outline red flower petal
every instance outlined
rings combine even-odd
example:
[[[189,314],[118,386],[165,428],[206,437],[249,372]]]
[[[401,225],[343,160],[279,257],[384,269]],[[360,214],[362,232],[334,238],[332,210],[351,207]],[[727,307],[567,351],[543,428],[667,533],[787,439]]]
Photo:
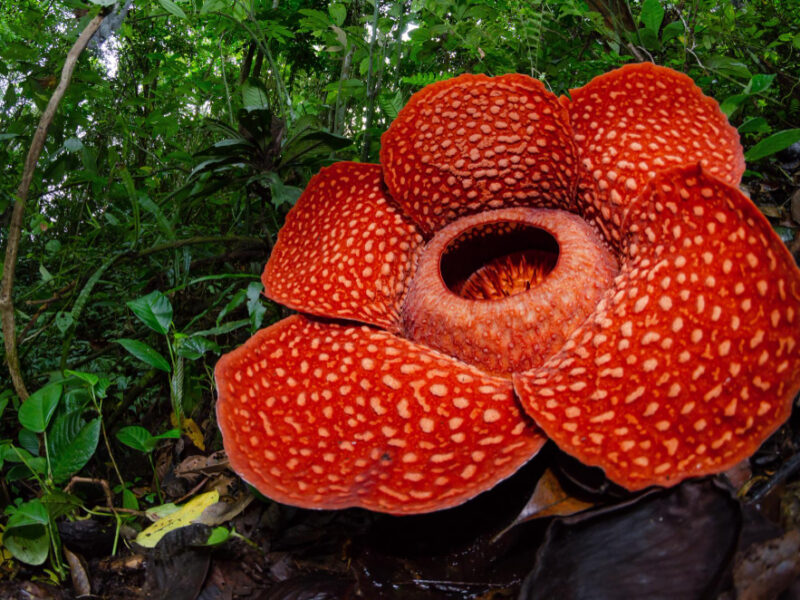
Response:
[[[609,240],[618,241],[627,207],[657,173],[673,166],[701,163],[707,173],[734,185],[739,183],[745,164],[738,133],[728,122],[715,100],[705,96],[689,77],[674,70],[646,63],[628,65],[595,78],[582,88],[571,90],[572,102],[567,102],[575,138],[579,148],[581,177],[578,203],[584,217],[591,222],[597,222]]]
[[[688,477],[719,472],[749,456],[789,415],[793,398],[800,387],[800,353],[796,350],[800,331],[800,273],[791,257],[754,205],[737,190],[703,173],[698,166],[672,170],[656,177],[644,194],[650,200],[635,207],[627,226],[632,234],[619,277],[594,314],[543,367],[514,377],[515,386],[526,410],[560,447],[586,464],[601,466],[611,479],[633,491],[653,484],[670,486]]]
[[[538,452],[545,440],[517,406],[510,381],[485,375],[479,370],[421,346],[372,328],[317,322],[296,314],[256,334],[245,345],[222,357],[215,368],[218,392],[217,417],[232,468],[267,496],[279,501],[303,507],[332,509],[357,506],[399,515],[437,510],[460,504],[507,477]]]
[[[464,75],[428,86],[414,94],[382,137],[381,160],[390,194],[423,230],[431,232],[460,216],[491,209],[515,206],[572,208],[575,186],[577,156],[568,123],[568,115],[556,98],[538,81],[524,75],[512,74],[491,78],[481,75]]]
[[[380,165],[340,162],[322,170],[312,178],[299,200],[289,213],[262,276],[266,295],[277,302],[301,311],[327,317],[353,319],[396,330],[403,296],[423,241],[416,227],[392,204],[388,202],[382,188]]]

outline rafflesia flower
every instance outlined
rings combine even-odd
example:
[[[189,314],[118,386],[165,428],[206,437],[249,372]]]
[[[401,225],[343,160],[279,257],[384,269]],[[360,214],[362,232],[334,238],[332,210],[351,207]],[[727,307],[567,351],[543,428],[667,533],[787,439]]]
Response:
[[[382,139],[381,164],[337,163],[316,175],[288,216],[263,275],[266,296],[300,312],[263,330],[217,363],[218,419],[232,468],[267,496],[297,506],[328,509],[358,506],[399,515],[452,507],[497,484],[535,455],[548,438],[584,463],[601,467],[610,479],[632,491],[653,485],[671,486],[688,477],[720,472],[747,457],[787,418],[800,383],[800,274],[789,253],[753,204],[735,188],[745,167],[738,135],[720,111],[685,75],[647,63],[605,74],[560,100],[530,77],[465,75],[426,87],[412,97]]]

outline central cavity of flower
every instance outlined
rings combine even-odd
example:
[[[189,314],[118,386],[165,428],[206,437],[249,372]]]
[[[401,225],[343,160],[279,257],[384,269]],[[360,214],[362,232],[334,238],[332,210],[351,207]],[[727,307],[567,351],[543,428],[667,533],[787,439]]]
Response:
[[[590,227],[577,215],[554,209],[510,208],[486,212],[462,218],[441,229],[427,244],[421,256],[402,309],[402,332],[404,336],[502,376],[536,367],[557,350],[593,310],[617,273],[617,262]]]
[[[544,230],[519,222],[501,221],[483,224],[463,232],[445,249],[440,262],[440,271],[446,286],[462,298],[477,300],[492,300],[523,293],[540,284],[555,266],[559,252],[558,244],[551,234]]]

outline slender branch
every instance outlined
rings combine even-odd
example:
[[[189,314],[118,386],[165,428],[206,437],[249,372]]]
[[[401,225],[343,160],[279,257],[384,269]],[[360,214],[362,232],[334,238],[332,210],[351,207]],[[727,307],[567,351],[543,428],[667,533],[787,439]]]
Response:
[[[65,94],[79,57],[94,34],[99,28],[107,13],[105,10],[92,19],[81,33],[66,56],[59,83],[52,96],[39,122],[26,159],[21,182],[18,189],[9,228],[2,281],[0,285],[0,313],[2,317],[2,328],[6,353],[6,359],[16,393],[23,401],[29,395],[25,386],[20,367],[17,349],[12,291],[25,207],[37,162],[44,147],[48,129],[54,118],[59,105]]]

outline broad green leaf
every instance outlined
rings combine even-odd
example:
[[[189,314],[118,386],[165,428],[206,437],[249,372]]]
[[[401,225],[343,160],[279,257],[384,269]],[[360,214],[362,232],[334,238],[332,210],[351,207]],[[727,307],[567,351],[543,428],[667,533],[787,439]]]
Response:
[[[201,9],[200,13],[201,15],[206,14],[217,11],[222,11],[226,8],[226,4],[225,0],[205,0]]]
[[[132,491],[127,488],[123,488],[122,493],[123,503],[123,507],[127,509],[134,510],[139,510],[139,504],[138,499]]]
[[[254,332],[261,327],[266,309],[261,302],[261,296],[263,289],[263,284],[260,282],[253,282],[247,287],[247,292],[248,301],[247,306],[250,317],[251,331]]]
[[[47,528],[42,525],[24,525],[17,527],[7,527],[3,535],[3,544],[14,557],[20,561],[32,565],[42,565],[46,560],[48,555],[50,542]]]
[[[27,450],[31,456],[39,456],[39,437],[37,433],[29,429],[21,428],[19,431],[17,436],[20,448]]]
[[[260,85],[255,82],[247,81],[242,85],[242,93],[243,105],[246,107],[267,108],[269,105],[269,99],[265,89]],[[242,143],[238,140],[233,140],[240,144]]]
[[[742,62],[729,57],[716,55],[706,59],[705,63],[706,67],[714,71],[718,71],[724,74],[742,78],[750,78],[751,74],[746,64]]]
[[[3,536],[3,545],[19,560],[28,564],[35,565],[43,564],[47,558],[49,550],[49,536],[47,526],[49,519],[47,510],[40,500],[36,499],[20,505],[9,518]]]
[[[746,94],[738,94],[727,97],[720,105],[720,110],[729,118],[749,96]]]
[[[99,417],[83,424],[78,431],[74,431],[76,425],[83,423],[83,419],[74,417],[75,413],[69,413],[62,419],[55,419],[50,437],[54,438],[52,443],[51,462],[52,474],[54,482],[61,483],[82,469],[89,461],[95,453],[99,439],[101,426]]]
[[[800,128],[786,130],[780,131],[762,140],[745,153],[745,159],[748,161],[755,161],[776,153],[790,146],[794,143],[800,141]]]
[[[170,365],[164,357],[154,349],[148,345],[142,342],[132,339],[122,338],[115,341],[126,349],[131,354],[140,360],[155,368],[170,373],[171,369]]]
[[[56,519],[62,516],[69,514],[82,504],[82,500],[74,495],[63,491],[57,488],[54,488],[46,493],[41,499],[42,504],[44,505],[51,519]]]
[[[40,433],[44,432],[58,404],[62,391],[62,386],[59,384],[51,384],[38,390],[20,405],[18,413],[18,419],[21,425],[28,430],[36,433]]]
[[[271,201],[274,207],[279,208],[285,204],[290,207],[296,203],[302,193],[303,190],[297,187],[285,185],[280,179],[276,173],[272,172],[269,175],[271,197]]]
[[[104,7],[113,6],[119,0],[89,0],[90,3]]]
[[[34,524],[47,525],[49,522],[49,517],[46,509],[39,499],[36,499],[20,504],[14,511],[12,515],[8,520],[7,527],[14,527]]]
[[[193,335],[183,340],[177,351],[178,355],[191,360],[195,360],[201,357],[208,351],[219,352],[220,348],[215,342],[199,335]]]
[[[335,24],[341,27],[344,23],[346,19],[347,15],[347,9],[343,4],[339,3],[331,3],[328,7],[329,13]]]
[[[745,94],[757,94],[766,90],[770,87],[776,76],[775,74],[756,74],[751,79],[745,89]]]
[[[157,446],[157,440],[144,427],[134,425],[121,428],[116,435],[118,441],[140,452],[149,453]]]
[[[75,371],[67,369],[64,373],[69,376],[73,376],[83,381],[89,385],[89,387],[95,387],[100,380],[98,376],[92,373],[83,372]]]
[[[754,117],[746,121],[738,127],[739,134],[754,133],[769,133],[772,129],[764,117]]]
[[[171,14],[182,19],[187,19],[187,15],[185,13],[174,1],[170,0],[159,0],[159,2],[164,9]]]
[[[213,528],[207,540],[205,545],[212,546],[217,545],[223,543],[229,539],[231,535],[231,531],[227,528],[222,526],[217,527]]]
[[[63,334],[67,332],[74,323],[74,321],[71,312],[65,312],[59,311],[56,315],[55,322],[57,329]]]
[[[674,21],[664,26],[661,32],[661,41],[665,44],[674,38],[678,37],[684,33],[685,29],[681,21]]]
[[[173,310],[170,301],[160,291],[156,290],[147,295],[125,303],[143,323],[153,330],[159,333],[164,334],[168,333],[170,324],[173,316]]]
[[[83,144],[80,139],[75,137],[71,137],[64,141],[64,149],[69,152],[72,153],[79,151],[83,149]]]
[[[657,35],[664,17],[665,10],[660,0],[645,0],[642,5],[640,18],[645,27]]]

